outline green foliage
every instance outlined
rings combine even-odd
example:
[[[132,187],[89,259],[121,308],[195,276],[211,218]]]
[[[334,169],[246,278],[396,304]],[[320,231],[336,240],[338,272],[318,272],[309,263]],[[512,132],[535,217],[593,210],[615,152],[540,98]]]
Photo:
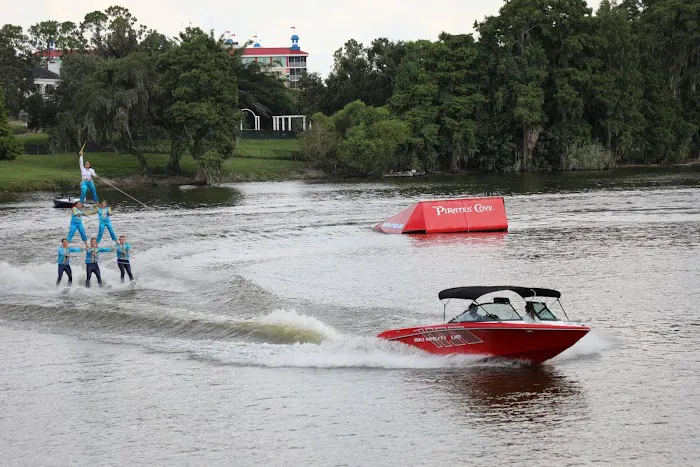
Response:
[[[29,130],[25,124],[24,123],[14,122],[9,122],[9,124],[10,130],[13,135],[23,135],[29,132]]]
[[[292,113],[295,106],[294,96],[283,80],[275,73],[270,72],[269,67],[263,66],[256,62],[244,64],[241,59],[243,49],[237,49],[232,56],[231,65],[231,72],[238,84],[238,91],[241,108],[247,108],[259,115],[266,117],[270,124],[272,115],[283,115]]]
[[[8,114],[4,102],[4,94],[3,89],[0,85],[0,160],[13,160],[19,155],[23,154],[24,150],[22,143],[14,136],[9,123]]]
[[[180,36],[180,44],[160,56],[157,66],[159,77],[157,88],[163,111],[164,125],[170,133],[173,141],[170,168],[177,169],[179,158],[184,150],[188,150],[199,164],[200,171],[198,177],[203,181],[208,181],[223,161],[233,155],[241,114],[237,111],[239,102],[235,67],[236,61],[213,35],[207,34],[198,28],[188,28]]]
[[[26,105],[27,123],[27,129],[36,131],[50,128],[56,125],[56,121],[58,114],[58,104],[55,98],[52,96],[45,97],[37,93],[28,96]]]
[[[5,90],[5,106],[11,116],[17,118],[26,105],[26,97],[34,89],[32,70],[35,64],[35,60],[28,46],[28,39],[21,27],[7,24],[0,28],[0,84]]]
[[[566,148],[561,158],[560,167],[561,170],[602,170],[616,167],[612,152],[600,143],[596,142],[588,145],[572,144]]]
[[[314,127],[301,137],[304,151],[313,164],[337,175],[365,175],[393,169],[422,168],[429,171],[476,169],[492,171],[568,169],[634,163],[670,163],[700,157],[700,3],[696,0],[602,0],[595,15],[584,0],[507,0],[497,14],[475,24],[476,35],[442,33],[436,41],[393,42],[381,37],[367,46],[350,39],[334,55],[334,68],[325,80],[315,73],[303,76],[297,89],[290,89],[268,68],[241,62],[242,50],[230,49],[201,30],[189,28],[175,41],[141,24],[126,8],[115,6],[86,14],[82,23],[43,21],[26,30],[9,24],[0,29],[0,83],[6,87],[7,108],[13,117],[26,114],[30,129],[47,128],[55,150],[74,149],[85,140],[113,141],[120,150],[134,154],[145,168],[144,149],[170,152],[168,170],[179,171],[181,155],[191,153],[201,165],[201,178],[212,179],[235,149],[241,108],[249,108],[262,117],[291,113],[313,115]],[[61,81],[53,101],[33,97],[32,69],[52,42],[64,51]],[[170,138],[169,148],[141,142]]]
[[[312,128],[302,135],[302,147],[312,165],[324,170],[332,175],[353,177],[360,176],[378,176],[394,167],[399,153],[407,144],[410,138],[410,128],[405,122],[393,117],[388,109],[368,106],[360,101],[355,101],[346,106],[332,117],[328,117],[320,113],[315,114],[312,119]]]
[[[371,106],[383,106],[392,95],[396,73],[405,50],[403,42],[392,42],[385,38],[378,38],[368,48],[352,39],[334,53],[334,64],[333,69],[324,84],[318,75],[311,75],[300,82],[300,93],[299,100],[301,109],[306,115],[318,111],[330,114],[340,110],[353,101],[359,100]]]
[[[302,150],[312,165],[327,170],[331,173],[336,173],[340,170],[337,155],[340,137],[337,133],[334,119],[319,112],[312,116],[311,121],[311,128],[302,134],[300,138]]]
[[[474,24],[479,36],[442,34],[437,41],[421,41],[394,44],[380,39],[367,48],[351,39],[335,55],[335,67],[325,82],[318,76],[309,76],[302,82],[299,103],[304,112],[322,111],[330,115],[357,99],[376,107],[387,106],[393,114],[409,125],[411,133],[407,146],[397,155],[394,164],[401,166],[414,159],[428,170],[457,170],[472,167],[490,171],[571,169],[586,167],[607,167],[621,163],[671,163],[700,156],[700,3],[693,0],[602,0],[595,16],[584,0],[508,0],[496,15]]]

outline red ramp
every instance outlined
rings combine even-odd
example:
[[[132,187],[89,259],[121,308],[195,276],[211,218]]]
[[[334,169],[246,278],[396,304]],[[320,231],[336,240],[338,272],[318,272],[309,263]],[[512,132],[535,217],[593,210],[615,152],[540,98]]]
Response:
[[[427,201],[421,201],[383,222],[376,225],[375,229],[381,232],[398,234],[405,233],[443,233],[468,232],[507,231],[508,224],[503,197],[485,197],[483,198],[468,198]]]

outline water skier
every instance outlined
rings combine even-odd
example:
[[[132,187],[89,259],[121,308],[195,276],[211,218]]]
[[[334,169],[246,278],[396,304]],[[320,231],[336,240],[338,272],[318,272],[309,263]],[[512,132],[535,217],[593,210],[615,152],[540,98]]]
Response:
[[[68,241],[65,237],[62,241],[62,246],[58,247],[58,277],[56,283],[57,288],[60,285],[64,271],[66,273],[68,280],[68,287],[72,287],[72,272],[70,264],[70,253],[74,253],[82,251],[84,249],[77,247],[70,247]]]
[[[81,149],[79,153],[79,163],[81,171],[82,180],[81,185],[80,203],[84,203],[88,189],[90,190],[92,197],[92,201],[97,204],[99,201],[96,191],[95,185],[92,179],[96,174],[89,161],[83,163],[83,149]]]
[[[128,274],[130,281],[134,280],[131,270],[130,265],[130,259],[131,247],[129,243],[127,243],[124,235],[121,235],[118,240],[116,249],[117,255],[117,262],[121,275],[121,281],[123,284],[125,277],[125,273]]]
[[[104,232],[105,228],[107,229],[110,235],[111,239],[115,242],[117,242],[117,238],[111,223],[111,207],[107,206],[107,203],[104,199],[97,208],[97,212],[99,217],[99,230],[97,238],[97,242],[100,243],[102,239]]]
[[[90,283],[92,274],[95,274],[99,286],[103,287],[100,270],[98,263],[100,253],[114,251],[114,248],[110,247],[99,247],[96,237],[92,237],[90,248],[86,248],[86,271],[87,275],[85,284],[86,288],[90,288]]]
[[[82,202],[78,202],[71,210],[71,222],[69,232],[67,238],[68,242],[71,242],[76,231],[77,230],[80,234],[82,240],[85,244],[86,249],[89,247],[84,227],[82,221],[82,217],[86,215],[91,215],[95,213],[94,210],[90,212],[83,210]]]

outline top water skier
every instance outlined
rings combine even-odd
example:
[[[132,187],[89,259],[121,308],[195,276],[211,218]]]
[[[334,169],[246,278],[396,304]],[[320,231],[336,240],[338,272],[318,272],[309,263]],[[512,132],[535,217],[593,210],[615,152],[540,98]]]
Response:
[[[96,191],[95,185],[92,179],[96,174],[89,161],[83,163],[83,149],[81,148],[79,155],[79,163],[81,171],[82,180],[81,185],[80,203],[84,203],[88,189],[90,190],[92,197],[92,201],[97,204],[99,201]]]

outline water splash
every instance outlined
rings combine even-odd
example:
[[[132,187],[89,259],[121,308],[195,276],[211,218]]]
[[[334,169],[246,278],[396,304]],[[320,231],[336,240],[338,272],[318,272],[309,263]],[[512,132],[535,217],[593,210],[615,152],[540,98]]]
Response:
[[[571,347],[563,352],[551,361],[563,361],[596,355],[615,346],[619,341],[619,339],[601,330],[592,330]]]
[[[175,293],[189,291],[187,285],[166,273],[149,267],[136,271],[137,282],[131,286],[128,282],[121,283],[119,272],[105,264],[101,265],[101,275],[106,288],[101,289],[96,286],[96,279],[92,278],[95,286],[88,290],[82,287],[86,279],[86,271],[83,263],[76,262],[71,264],[73,273],[73,288],[67,293],[72,294],[105,294],[132,289],[152,290]],[[3,293],[20,295],[52,297],[61,294],[67,283],[65,273],[62,282],[62,287],[56,288],[57,267],[55,263],[31,263],[23,265],[13,265],[6,262],[0,262],[0,289]]]

